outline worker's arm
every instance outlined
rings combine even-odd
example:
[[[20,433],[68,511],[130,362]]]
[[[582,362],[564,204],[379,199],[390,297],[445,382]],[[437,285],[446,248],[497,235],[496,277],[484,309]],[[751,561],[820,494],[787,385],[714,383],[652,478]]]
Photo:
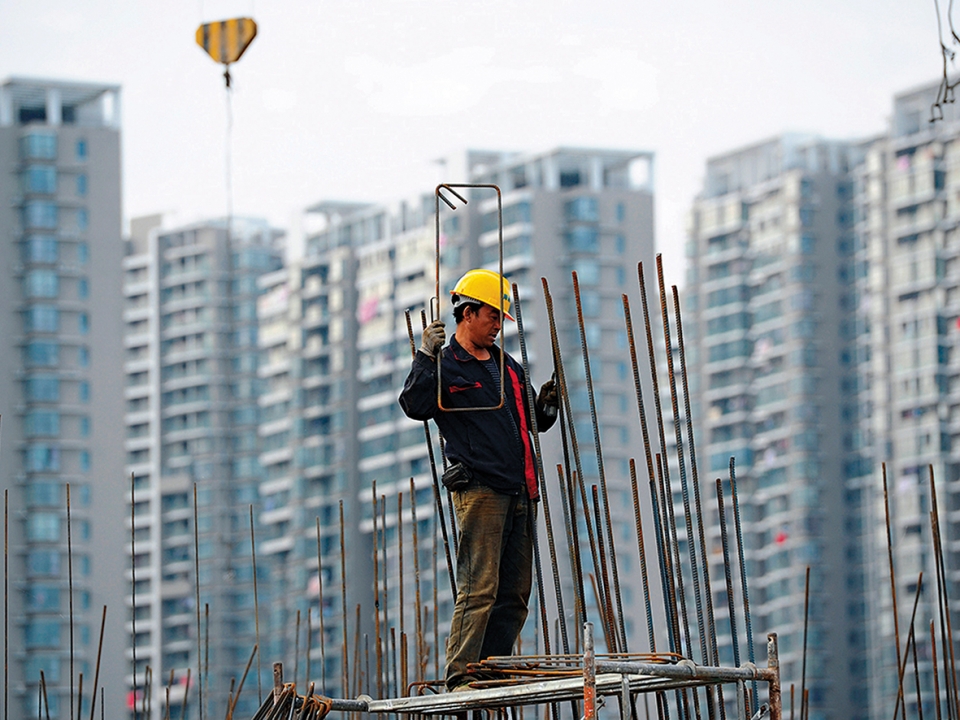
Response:
[[[445,337],[444,324],[440,321],[435,321],[424,329],[420,349],[416,352],[412,367],[399,398],[400,405],[406,415],[415,420],[427,420],[433,417],[437,410],[436,354],[441,351]]]

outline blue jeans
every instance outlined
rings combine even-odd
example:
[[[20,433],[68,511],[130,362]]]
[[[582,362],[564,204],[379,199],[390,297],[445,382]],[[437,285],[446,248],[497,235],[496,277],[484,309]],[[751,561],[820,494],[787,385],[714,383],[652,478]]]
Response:
[[[457,596],[447,644],[446,663],[446,684],[450,690],[462,683],[468,674],[467,665],[489,657],[511,655],[527,615],[527,607],[532,585],[532,565],[533,545],[531,530],[535,507],[527,498],[525,490],[516,496],[499,493],[473,480],[466,488],[452,493],[460,537],[457,558]]]

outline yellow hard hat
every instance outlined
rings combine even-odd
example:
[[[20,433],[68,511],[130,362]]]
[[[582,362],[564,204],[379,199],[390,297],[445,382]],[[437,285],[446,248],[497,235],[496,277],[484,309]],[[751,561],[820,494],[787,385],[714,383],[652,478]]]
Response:
[[[498,310],[501,310],[501,297],[503,313],[507,319],[515,320],[510,314],[511,302],[511,290],[510,283],[496,272],[484,269],[474,269],[467,272],[459,279],[451,293],[455,308],[466,301],[480,302]]]

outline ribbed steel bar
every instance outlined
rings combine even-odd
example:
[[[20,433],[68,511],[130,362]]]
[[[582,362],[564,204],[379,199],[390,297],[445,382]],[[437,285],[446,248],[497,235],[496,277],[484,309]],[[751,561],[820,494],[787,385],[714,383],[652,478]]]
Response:
[[[671,551],[672,543],[669,528],[669,521],[665,507],[667,503],[664,487],[661,455],[657,453],[655,457],[656,468],[655,475],[650,478],[650,492],[655,521],[655,529],[658,541],[658,552],[661,568],[666,616],[670,631],[668,636],[670,651],[682,655],[683,651],[679,622],[679,613],[677,609],[676,587],[673,580],[673,563]]]
[[[372,510],[371,515],[372,519],[373,541],[374,586],[375,596],[374,604],[375,614],[375,623],[376,665],[377,673],[376,684],[378,696],[383,697],[383,666],[381,620],[382,607],[381,602],[379,574],[379,550],[378,505],[376,489],[376,480],[374,480],[371,487],[372,495]],[[387,567],[383,571],[387,573]],[[384,533],[387,528],[383,528]]]
[[[341,677],[343,693],[349,694],[350,683],[349,672],[350,668],[349,657],[348,617],[345,548],[345,541],[344,501],[340,498],[339,503],[340,560],[341,619],[342,624]]]
[[[324,611],[323,575],[322,556],[321,533],[319,516],[316,516],[317,545],[318,592],[319,614],[319,625],[321,664],[321,684],[326,688],[326,672],[325,651],[326,639],[325,634]],[[259,673],[260,664],[258,661],[258,677]]]
[[[891,517],[889,499],[886,463],[881,463],[885,518],[885,532],[887,548],[894,629],[897,666],[899,667],[902,661],[902,653],[899,629],[899,615],[898,611],[896,579],[893,552],[893,543]],[[902,685],[898,689],[897,705],[900,706],[902,695]]]
[[[192,668],[188,666],[187,670],[186,683],[184,693],[183,702],[181,706],[181,713],[180,720],[186,720],[187,710],[188,708],[189,692],[191,685]]]
[[[738,559],[743,601],[744,617],[747,635],[747,655],[749,662],[755,663],[755,650],[753,640],[752,620],[750,610],[745,558],[745,550],[743,541],[741,517],[735,470],[735,459],[731,457],[729,463],[729,476],[731,487],[731,492],[734,514],[738,553]],[[752,691],[754,699],[756,699],[757,688],[755,683],[753,683]]]
[[[295,689],[297,689],[299,677],[299,659],[300,655],[299,651],[301,614],[300,608],[296,612],[295,629],[294,652],[294,671],[293,684]]]
[[[941,573],[943,580],[943,594],[944,612],[946,619],[948,637],[952,640],[949,644],[950,668],[951,676],[954,680],[953,685],[955,711],[960,718],[960,690],[958,690],[954,646],[952,624],[952,619],[947,582],[947,575],[944,560],[944,551],[940,536],[940,530],[939,513],[935,478],[932,464],[929,464],[929,477],[931,496],[931,504],[938,549],[935,554],[935,558],[941,567]]]
[[[72,537],[71,518],[71,505],[70,484],[66,483],[66,507],[68,562],[68,590],[69,612],[69,646],[70,698],[69,703],[71,720],[74,718],[73,706],[74,692],[75,634],[75,617],[74,610]],[[136,643],[136,637],[134,637],[134,646]]]
[[[249,504],[249,520],[251,551],[251,557],[253,577],[255,633],[255,645],[260,646],[259,610],[258,579],[255,534],[255,528],[253,510],[253,505]],[[262,684],[261,679],[262,671],[259,653],[257,657],[258,700],[262,703]]]
[[[723,558],[731,641],[735,666],[740,666],[739,636],[738,638],[733,583],[731,569],[731,561],[727,528],[725,505],[722,479],[716,478],[716,485],[720,535]]]
[[[641,573],[642,589],[644,596],[644,602],[648,633],[648,640],[651,653],[656,651],[656,640],[653,621],[652,604],[650,598],[650,588],[644,540],[642,519],[635,459],[629,458],[629,470],[638,546],[639,561]]]
[[[659,386],[657,362],[643,268],[641,261],[638,265],[638,281],[644,324],[653,393],[656,423],[661,450],[659,454],[662,459],[662,479],[658,479],[661,495],[661,510],[663,514],[664,544],[664,553],[669,559],[671,547],[676,547],[676,538],[671,533],[671,524],[669,520],[672,513],[673,500],[667,459],[667,447]],[[676,624],[675,631],[675,645],[672,649],[683,653],[680,623],[685,621],[685,603],[680,592],[681,602],[678,607],[675,593],[671,590],[671,605],[669,611]],[[682,573],[679,566],[675,567],[676,578],[673,569],[673,558],[666,563],[667,575],[671,588]]]
[[[942,720],[942,715],[940,695],[940,688],[938,666],[935,627],[935,621],[931,619],[929,624],[930,634],[931,665],[933,676],[934,704],[936,713],[936,720]]]
[[[916,615],[920,597],[922,590],[923,572],[920,571],[918,578],[908,635],[907,643],[901,663],[898,664],[898,697],[894,713],[895,719],[901,707],[906,707],[906,698],[903,689],[903,681],[909,656],[913,646],[914,660],[916,663],[915,625]],[[918,713],[921,720],[922,720],[922,706],[919,688],[919,680],[918,678],[917,695]]]
[[[700,560],[704,583],[703,592],[706,605],[706,619],[710,654],[709,661],[719,666],[719,659],[716,634],[716,627],[704,525],[698,465],[697,460],[694,428],[691,407],[691,396],[688,376],[679,293],[677,286],[673,284],[672,289],[682,391],[684,400],[684,410],[689,451],[691,475],[694,497],[694,507],[699,544]],[[721,695],[721,708],[723,707]]]
[[[90,720],[94,720],[97,697],[96,697],[99,684],[99,678],[102,654],[107,608],[105,604],[103,607],[101,622],[95,671],[93,691],[91,698]]]
[[[428,421],[424,421],[423,423],[432,479],[433,493],[443,541],[448,574],[452,593],[455,599],[457,593],[456,588],[454,569],[443,504],[432,437]],[[411,319],[409,311],[405,311],[405,320],[408,333],[412,356],[416,356],[416,350]],[[421,317],[425,323],[425,314]]]
[[[608,600],[611,593],[615,602],[619,632],[619,650],[627,652],[627,640],[620,585],[617,556],[604,465],[599,423],[583,312],[578,276],[575,271],[571,272],[585,375],[586,386],[596,453],[599,478],[599,487],[603,505],[603,516],[605,523],[607,548],[609,552],[609,563],[612,579],[612,587],[606,577],[608,602],[612,611],[615,603]],[[604,541],[598,524],[598,538],[602,549]]]
[[[575,472],[573,480],[579,491],[585,525],[592,557],[594,570],[595,592],[606,646],[609,652],[617,652],[615,634],[611,634],[611,629],[608,623],[607,604],[601,573],[602,568],[599,558],[597,544],[597,537],[593,529],[593,522],[591,518],[590,504],[582,477]]]
[[[384,569],[383,578],[384,620],[384,626],[388,628],[393,632],[393,626],[390,625],[389,614],[390,599],[388,578],[389,574],[386,522],[386,496],[381,494],[380,510],[381,516],[381,526],[383,530],[381,539],[382,565]],[[396,694],[398,676],[397,669],[396,643],[392,642],[387,655],[388,659],[386,671],[387,684],[389,685],[392,677],[393,694]]]
[[[421,578],[420,574],[418,522],[416,511],[417,500],[414,479],[410,477],[410,498],[414,568],[416,620],[415,624],[416,638],[416,652],[418,658],[423,658],[425,649],[421,613],[422,600],[421,593]],[[421,660],[418,660],[416,678],[418,682],[424,680],[424,670]]]
[[[939,539],[935,530],[935,518],[933,512],[930,512],[932,537],[934,546],[935,563],[937,586],[937,608],[941,634],[944,687],[947,703],[947,719],[954,720],[957,716],[957,709],[954,699],[952,689],[956,684],[957,679],[952,673],[949,663],[949,649],[948,645],[952,645],[946,622],[942,592],[945,581],[942,571],[942,566],[936,558],[939,547]]]
[[[570,526],[576,544],[573,555],[576,567],[578,598],[580,605],[579,628],[586,619],[586,608],[583,581],[583,573],[580,554],[578,522],[576,507],[576,496],[572,469],[569,464],[569,456],[573,456],[577,475],[582,476],[578,449],[563,360],[561,355],[552,296],[546,278],[541,278],[548,320],[554,364],[561,399],[559,417],[566,469],[567,488],[570,517]],[[567,443],[567,430],[571,441]]]
[[[50,715],[48,698],[46,685],[44,671],[40,669],[40,687],[42,695],[43,706],[45,710],[45,715],[48,720],[50,720]]]
[[[396,544],[398,566],[397,579],[398,603],[398,630],[401,642],[400,649],[401,687],[406,688],[409,682],[408,671],[408,659],[406,639],[405,616],[406,612],[405,593],[406,579],[404,569],[404,533],[403,510],[403,493],[397,489],[397,503],[396,526],[397,539]]]
[[[806,687],[806,674],[808,643],[809,613],[810,585],[810,567],[807,565],[805,573],[804,600],[803,623],[802,659],[801,672],[801,696],[804,696]],[[806,718],[802,713],[801,720],[806,720]]]
[[[545,477],[536,414],[536,403],[533,391],[533,382],[530,370],[523,324],[523,314],[518,285],[513,282],[512,291],[514,302],[514,314],[516,322],[523,370],[527,380],[525,401],[530,420],[538,483],[543,506],[548,545],[561,634],[561,642],[564,653],[569,652],[562,588],[559,575],[559,568],[549,504],[549,494]],[[538,533],[535,520],[535,514],[531,512],[532,533],[537,570],[538,588],[541,610],[541,623],[545,649],[549,653],[551,645],[542,577]]]
[[[584,708],[584,720],[595,720],[597,711],[596,698],[596,669],[594,649],[593,626],[590,622],[584,624],[583,692]]]
[[[598,530],[598,542],[597,542],[600,566],[598,575],[603,578],[609,593],[608,561],[606,551],[600,531],[603,521],[600,508],[601,504],[597,484],[591,484],[591,491],[592,506],[595,520]],[[626,652],[626,650],[618,645],[618,638],[616,628],[616,619],[612,602],[608,593],[606,606],[600,609],[608,629],[608,652]],[[612,639],[613,645],[609,644]]]
[[[697,623],[697,632],[700,642],[701,660],[705,665],[711,658],[707,646],[707,630],[704,616],[699,564],[696,551],[697,543],[694,533],[695,520],[692,513],[686,465],[686,453],[681,426],[678,393],[673,356],[673,346],[661,254],[656,255],[656,266],[660,300],[662,327],[675,438],[684,514],[684,520]]]

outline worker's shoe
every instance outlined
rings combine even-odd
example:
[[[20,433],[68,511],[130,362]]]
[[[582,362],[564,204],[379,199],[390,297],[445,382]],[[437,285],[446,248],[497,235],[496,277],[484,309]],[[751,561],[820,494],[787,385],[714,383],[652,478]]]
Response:
[[[455,693],[469,691],[476,689],[472,687],[472,683],[476,682],[478,678],[471,676],[464,676],[458,680],[457,684],[449,691]]]

